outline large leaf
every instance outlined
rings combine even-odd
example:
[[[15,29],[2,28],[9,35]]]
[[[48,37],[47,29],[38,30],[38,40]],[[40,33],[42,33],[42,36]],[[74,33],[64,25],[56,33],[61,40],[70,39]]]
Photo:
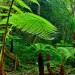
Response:
[[[14,0],[16,3],[17,4],[22,7],[27,9],[31,11],[31,9],[24,1],[20,0]],[[0,5],[0,8],[8,9],[9,11],[9,6],[4,5]],[[20,12],[22,11],[14,4],[12,8],[19,11]]]
[[[0,43],[0,48],[3,44]]]
[[[41,43],[37,43],[32,45],[31,46],[37,50],[45,50],[46,45],[45,45]]]
[[[49,40],[50,40],[51,35],[50,37],[50,35],[55,32],[56,32],[56,27],[54,26],[49,22],[45,19],[37,15],[30,13],[24,13],[22,14],[14,15],[10,17],[10,19],[9,23],[18,28],[22,30],[22,31],[26,31],[27,32],[38,36],[44,39]],[[2,23],[5,23],[6,20],[3,20]]]
[[[72,25],[74,33],[75,31],[75,17],[70,19],[70,24]]]
[[[6,9],[9,10],[9,6],[1,5],[0,4],[0,8]]]
[[[22,13],[23,13],[20,8],[16,7],[18,6],[13,5],[12,8],[16,10],[17,12]]]
[[[58,47],[56,48],[59,54],[61,54],[62,58],[66,59],[65,60],[65,61],[70,57],[74,55],[75,51],[75,49],[72,47]]]
[[[20,8],[19,8],[15,5],[14,5],[11,7],[19,13],[23,13]],[[1,5],[0,8],[9,10],[9,6]]]
[[[0,13],[0,17],[4,16],[8,16],[8,14],[6,13]]]
[[[4,29],[0,29],[0,34],[4,33],[5,30]]]
[[[35,3],[39,5],[38,1],[36,0],[31,0],[29,1]]]
[[[30,7],[23,1],[21,0],[16,0],[14,1],[20,5],[20,6],[25,8],[31,11]]]

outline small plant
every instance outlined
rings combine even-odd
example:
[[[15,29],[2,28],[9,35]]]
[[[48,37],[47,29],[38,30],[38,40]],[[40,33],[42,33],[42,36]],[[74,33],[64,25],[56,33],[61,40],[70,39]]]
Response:
[[[72,47],[72,44],[70,44],[63,41],[65,40],[61,40],[59,44],[58,42],[56,45],[58,47]]]

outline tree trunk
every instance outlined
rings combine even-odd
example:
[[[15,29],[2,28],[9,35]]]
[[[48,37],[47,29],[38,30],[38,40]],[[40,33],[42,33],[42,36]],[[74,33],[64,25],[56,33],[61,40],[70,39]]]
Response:
[[[44,75],[44,64],[43,59],[41,51],[38,56],[38,61],[39,71],[39,75]]]
[[[50,54],[47,54],[46,59],[48,61],[47,66],[47,70],[48,68],[49,75],[54,75],[53,71],[50,66],[50,61],[49,63],[50,59]]]
[[[11,47],[10,52],[13,53],[13,39],[11,39]]]
[[[60,75],[65,75],[64,66],[62,65],[60,65]]]

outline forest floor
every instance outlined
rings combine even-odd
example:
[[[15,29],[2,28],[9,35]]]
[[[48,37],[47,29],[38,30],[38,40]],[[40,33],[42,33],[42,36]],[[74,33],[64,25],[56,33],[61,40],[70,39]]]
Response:
[[[37,73],[29,73],[17,72],[6,72],[6,75],[40,75]]]
[[[12,73],[14,74],[7,73],[7,75],[40,75],[38,74],[17,74],[19,73],[16,74]],[[75,75],[75,74],[67,74],[70,75]],[[46,74],[44,75],[49,75],[47,74]]]
[[[29,74],[31,73],[27,74],[19,73],[11,72],[5,73],[8,75],[40,75],[38,74]],[[67,74],[70,75],[75,75],[75,74]],[[49,74],[44,74],[47,75]]]
[[[25,74],[13,73],[7,73],[7,75],[40,75],[38,74]]]

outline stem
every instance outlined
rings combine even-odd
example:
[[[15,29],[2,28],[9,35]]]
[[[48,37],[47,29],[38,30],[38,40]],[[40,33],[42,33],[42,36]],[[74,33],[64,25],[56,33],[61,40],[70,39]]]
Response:
[[[13,53],[13,39],[11,39],[11,44],[10,42],[11,46],[10,52]]]
[[[8,14],[7,21],[5,27],[5,31],[3,35],[3,41],[2,52],[1,50],[2,54],[1,58],[0,67],[1,68],[0,71],[1,69],[0,73],[2,71],[3,74],[3,66],[4,54],[5,47],[6,35],[8,31],[8,25],[10,14],[14,0],[12,0],[12,2],[10,6],[10,8]],[[1,75],[3,75],[2,73]]]

